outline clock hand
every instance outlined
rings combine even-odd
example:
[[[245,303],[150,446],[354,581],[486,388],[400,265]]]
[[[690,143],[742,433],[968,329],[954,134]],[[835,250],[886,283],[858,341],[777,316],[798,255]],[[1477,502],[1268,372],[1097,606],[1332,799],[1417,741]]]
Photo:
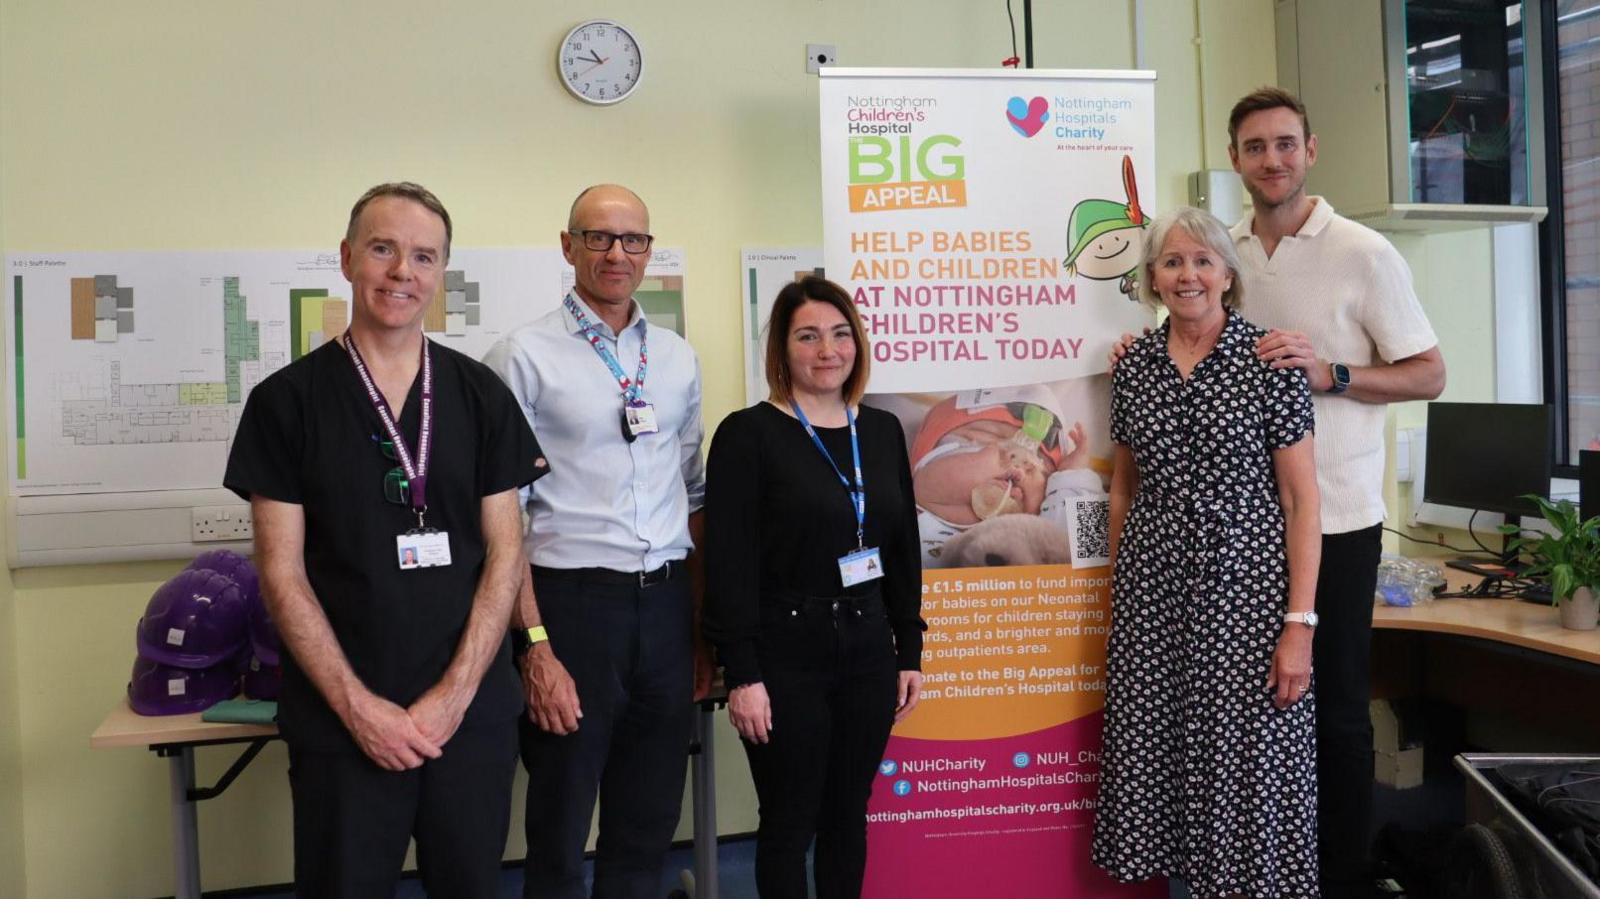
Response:
[[[592,47],[590,53],[590,58],[597,64],[603,64],[604,61]]]

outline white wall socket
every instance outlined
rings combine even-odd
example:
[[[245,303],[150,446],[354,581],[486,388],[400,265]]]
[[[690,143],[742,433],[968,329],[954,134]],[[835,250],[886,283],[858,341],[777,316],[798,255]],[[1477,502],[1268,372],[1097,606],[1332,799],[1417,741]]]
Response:
[[[247,541],[253,539],[253,525],[249,506],[242,505],[229,506],[192,507],[192,539],[193,543]]]

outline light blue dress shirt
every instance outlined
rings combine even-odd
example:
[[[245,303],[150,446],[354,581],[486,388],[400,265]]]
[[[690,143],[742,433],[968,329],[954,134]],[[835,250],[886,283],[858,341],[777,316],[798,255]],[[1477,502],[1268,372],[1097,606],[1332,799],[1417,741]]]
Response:
[[[648,333],[648,362],[643,399],[654,406],[659,430],[627,443],[622,434],[623,391],[564,305],[504,336],[482,360],[510,386],[550,463],[550,473],[522,491],[528,518],[524,546],[533,565],[562,569],[598,567],[627,572],[651,571],[670,561],[684,559],[693,547],[686,520],[704,504],[700,367],[691,346],[674,332],[648,323],[636,301],[629,323],[618,336],[591,311],[585,314],[630,378],[637,370],[641,343]]]

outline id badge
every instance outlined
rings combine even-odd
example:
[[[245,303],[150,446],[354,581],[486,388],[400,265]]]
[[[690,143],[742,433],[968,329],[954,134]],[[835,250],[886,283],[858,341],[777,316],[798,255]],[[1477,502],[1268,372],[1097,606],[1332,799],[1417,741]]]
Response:
[[[848,587],[883,577],[882,564],[878,548],[866,548],[858,550],[840,558],[838,562],[843,586]]]
[[[447,532],[429,530],[396,535],[398,565],[403,570],[449,566],[451,562],[450,546]]]
[[[642,403],[636,405],[627,403],[624,410],[624,417],[626,426],[630,434],[636,438],[644,435],[657,433],[658,428],[655,410],[652,404]]]

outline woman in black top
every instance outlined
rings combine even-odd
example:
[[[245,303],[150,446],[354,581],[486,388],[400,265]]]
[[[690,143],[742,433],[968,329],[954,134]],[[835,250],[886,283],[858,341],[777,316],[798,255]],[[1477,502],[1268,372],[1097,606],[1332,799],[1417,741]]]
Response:
[[[743,738],[761,806],[755,871],[760,895],[768,899],[807,896],[804,855],[814,836],[817,899],[859,897],[865,868],[867,800],[891,727],[915,707],[921,684],[920,553],[907,448],[899,421],[889,413],[857,405],[867,382],[871,349],[849,295],[832,282],[810,276],[781,290],[768,323],[766,361],[770,399],[728,416],[716,431],[708,461],[706,505],[707,590],[703,626],[725,669],[731,721]]]

